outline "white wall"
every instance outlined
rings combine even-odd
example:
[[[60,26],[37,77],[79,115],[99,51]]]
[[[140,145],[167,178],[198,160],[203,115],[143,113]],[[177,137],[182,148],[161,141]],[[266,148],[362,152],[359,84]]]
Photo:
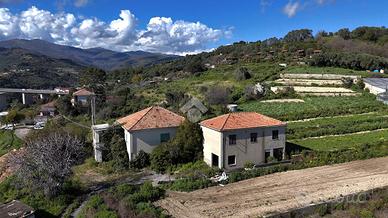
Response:
[[[273,149],[279,148],[283,148],[283,154],[285,153],[286,135],[285,136],[286,126],[280,126],[278,127],[255,128],[249,129],[243,129],[231,131],[227,131],[222,133],[202,126],[204,137],[204,161],[209,165],[211,165],[211,153],[218,155],[221,163],[219,164],[220,168],[224,168],[229,170],[234,169],[243,168],[245,163],[249,161],[255,164],[261,164],[265,163],[265,152],[266,150],[270,152],[271,156],[273,156]],[[233,155],[236,155],[236,165],[228,165],[228,157]],[[229,135],[236,135],[236,145],[229,145]],[[272,138],[272,130],[279,130],[279,138],[274,140]],[[257,142],[251,142],[250,137],[251,133],[258,133]]]
[[[201,127],[203,134],[204,139],[203,146],[203,150],[204,160],[210,167],[212,164],[212,153],[218,156],[219,158],[219,162],[218,164],[220,168],[222,168],[223,160],[222,162],[223,157],[222,153],[222,133],[203,126]]]
[[[161,134],[169,133],[170,135],[170,139],[172,139],[176,134],[177,127],[174,127],[170,128],[166,128],[148,129],[129,132],[126,130],[124,130],[127,149],[130,161],[132,159],[142,150],[147,153],[151,153],[153,149],[157,146],[161,144],[160,139]]]

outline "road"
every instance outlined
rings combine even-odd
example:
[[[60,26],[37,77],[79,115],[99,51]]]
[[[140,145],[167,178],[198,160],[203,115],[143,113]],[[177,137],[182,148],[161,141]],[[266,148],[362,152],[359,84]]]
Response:
[[[347,163],[278,173],[230,184],[223,187],[219,186],[195,191],[190,193],[174,192],[169,192],[166,198],[155,203],[160,206],[167,210],[174,217],[257,217],[266,215],[277,212],[284,212],[312,204],[339,198],[346,195],[355,194],[360,192],[388,186],[388,157],[351,162]]]

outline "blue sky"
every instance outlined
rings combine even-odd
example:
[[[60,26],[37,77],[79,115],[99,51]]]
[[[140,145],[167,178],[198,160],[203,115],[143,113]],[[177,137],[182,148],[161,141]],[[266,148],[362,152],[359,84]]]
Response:
[[[241,40],[248,41],[255,41],[275,36],[282,37],[289,31],[294,29],[307,28],[316,31],[320,30],[335,31],[343,27],[353,28],[364,25],[373,26],[383,26],[387,24],[388,18],[388,13],[384,12],[384,8],[388,8],[388,1],[384,0],[258,0],[189,0],[118,0],[114,1],[110,0],[31,0],[27,1],[19,0],[0,0],[1,7],[8,9],[8,13],[16,17],[33,7],[40,11],[50,12],[54,17],[64,13],[74,15],[76,20],[69,29],[48,33],[43,31],[53,31],[47,28],[39,27],[41,31],[37,31],[33,34],[21,30],[13,31],[13,34],[3,35],[3,40],[10,37],[27,38],[40,38],[58,43],[82,47],[90,47],[94,44],[103,47],[109,47],[115,50],[145,50],[170,53],[187,53],[200,51]],[[77,29],[70,33],[72,28],[79,26],[86,18],[105,23],[105,27],[96,27],[90,23],[97,31],[102,31],[97,37],[105,35],[112,21],[118,19],[122,10],[128,10],[133,18],[128,21],[132,26],[126,29],[125,36],[103,39],[88,37],[88,34]],[[171,18],[171,22],[163,19],[153,21],[158,24],[149,29],[150,18],[159,17]],[[182,38],[168,36],[166,32],[170,32],[171,28],[178,29]],[[65,39],[60,39],[61,31],[70,38],[77,38],[77,40]],[[115,41],[113,46],[102,41]],[[203,26],[193,25],[199,22]],[[186,21],[183,23],[175,23],[178,21]],[[163,25],[164,31],[159,30]],[[4,29],[0,25],[0,30]]]

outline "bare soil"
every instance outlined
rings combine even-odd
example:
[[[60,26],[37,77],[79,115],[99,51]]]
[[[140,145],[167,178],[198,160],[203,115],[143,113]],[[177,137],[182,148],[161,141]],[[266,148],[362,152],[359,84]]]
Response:
[[[219,186],[195,191],[190,193],[174,192],[168,192],[168,197],[155,203],[163,208],[174,217],[258,217],[279,212],[286,212],[292,209],[299,208],[316,203],[320,203],[339,198],[346,195],[355,194],[360,192],[388,186],[388,157],[351,162],[347,163],[278,173],[230,184],[223,187]]]
[[[20,167],[19,164],[15,159],[17,159],[22,155],[23,149],[19,149],[21,150],[14,150],[0,157],[0,183],[15,172]]]

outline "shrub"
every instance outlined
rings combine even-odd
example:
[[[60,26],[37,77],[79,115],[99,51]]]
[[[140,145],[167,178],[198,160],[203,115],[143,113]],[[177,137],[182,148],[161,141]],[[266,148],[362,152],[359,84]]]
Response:
[[[213,86],[211,87],[210,87],[205,95],[206,101],[211,105],[227,105],[230,101],[230,97],[231,91],[229,88],[221,86]]]
[[[249,161],[247,161],[246,163],[245,161],[244,168],[250,169],[254,168],[255,164],[253,162]]]
[[[131,160],[129,164],[131,168],[137,169],[141,169],[149,166],[150,164],[150,155],[142,150],[141,150],[133,160]]]
[[[360,212],[360,218],[374,218],[374,214],[373,212],[366,209],[362,209]]]
[[[179,178],[207,178],[215,175],[220,170],[217,168],[213,168],[209,166],[203,161],[198,161],[194,162],[191,162],[183,165],[179,167],[176,171],[176,176]]]
[[[235,77],[237,81],[240,81],[250,79],[252,77],[249,71],[246,67],[239,67],[235,72]]]
[[[318,216],[322,216],[322,217],[330,213],[330,209],[328,205],[327,204],[323,204],[321,205],[316,209],[318,214],[320,215]]]
[[[202,131],[199,125],[195,123],[192,123],[186,120],[185,122],[180,125],[177,131],[175,138],[169,142],[161,145],[155,148],[151,154],[151,168],[159,172],[164,172],[168,169],[179,164],[186,163],[202,159],[203,140]]]
[[[183,191],[188,192],[209,187],[213,185],[213,184],[209,179],[205,179],[203,178],[201,179],[180,179],[173,182],[169,187],[172,190],[179,191]]]

